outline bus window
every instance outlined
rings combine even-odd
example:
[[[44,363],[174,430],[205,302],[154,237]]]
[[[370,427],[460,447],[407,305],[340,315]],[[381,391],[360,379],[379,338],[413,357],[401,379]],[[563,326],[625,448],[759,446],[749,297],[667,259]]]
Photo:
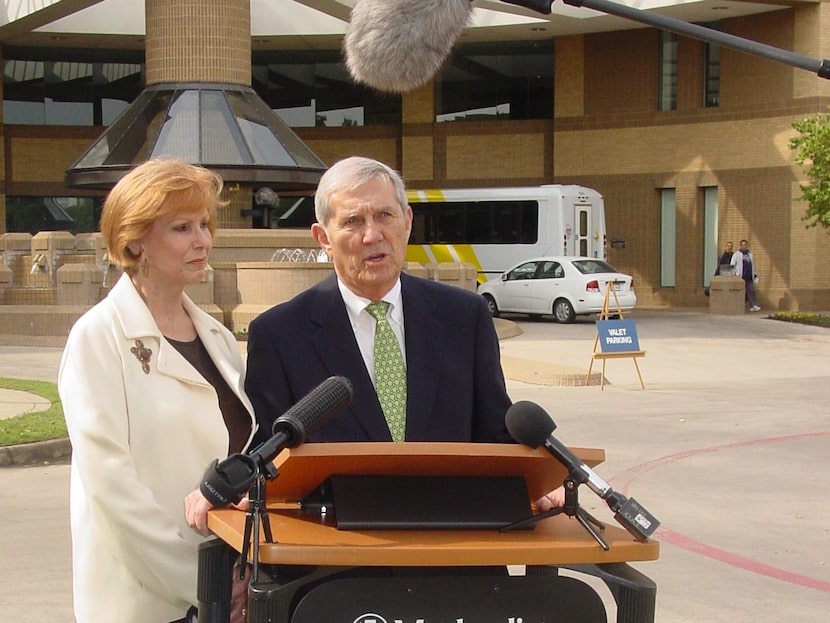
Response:
[[[510,205],[506,205],[502,202],[492,202],[493,222],[493,226],[492,239],[488,242],[499,243],[514,244],[519,242],[519,236],[521,224],[521,211],[514,206]]]
[[[462,204],[446,204],[441,204],[439,209],[436,213],[438,225],[435,242],[442,243],[463,243],[465,236],[465,211],[466,205]]]
[[[521,219],[520,238],[519,242],[523,244],[536,244],[539,240],[539,205],[537,201],[524,201],[521,210]]]
[[[491,232],[491,211],[489,205],[484,202],[470,204],[466,211],[466,228],[464,240],[467,243],[487,243],[499,241]]]
[[[578,229],[576,238],[578,255],[581,256],[588,256],[589,254],[588,247],[590,235],[590,229],[587,209],[582,208],[578,208]]]
[[[413,232],[410,240],[410,244],[536,244],[540,238],[539,230],[538,201],[532,200],[495,200],[491,201],[472,201],[410,202],[413,212]]]

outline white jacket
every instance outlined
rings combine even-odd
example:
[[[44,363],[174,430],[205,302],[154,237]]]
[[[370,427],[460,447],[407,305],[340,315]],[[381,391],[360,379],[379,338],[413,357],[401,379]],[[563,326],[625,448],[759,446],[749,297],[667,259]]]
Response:
[[[736,267],[736,271],[735,274],[743,278],[743,257],[744,253],[737,251],[732,254],[731,265]],[[747,251],[746,253],[751,263],[754,275],[748,276],[749,279],[753,279],[757,278],[757,272],[754,261],[754,258],[751,251]]]
[[[78,320],[70,332],[59,370],[59,391],[72,445],[70,505],[73,557],[74,606],[77,623],[116,621],[120,623],[163,623],[181,618],[196,600],[198,545],[203,539],[185,525],[182,499],[197,486],[211,460],[227,456],[229,439],[215,391],[162,335],[145,303],[127,275],[123,275],[107,297]],[[244,392],[244,363],[233,334],[185,297],[184,303],[200,337],[221,374],[251,414],[253,436],[255,426],[252,407]],[[148,374],[133,351],[139,339],[150,352]]]

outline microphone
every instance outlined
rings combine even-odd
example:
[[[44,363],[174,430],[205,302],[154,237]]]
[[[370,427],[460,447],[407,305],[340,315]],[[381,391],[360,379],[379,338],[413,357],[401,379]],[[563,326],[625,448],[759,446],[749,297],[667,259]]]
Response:
[[[276,420],[272,427],[272,437],[247,454],[234,454],[221,461],[215,459],[206,472],[200,485],[200,491],[215,508],[238,502],[249,489],[259,473],[268,473],[268,466],[283,449],[295,447],[305,442],[311,434],[320,428],[353,399],[353,388],[350,380],[341,376],[332,376],[321,383]]]
[[[470,20],[472,13],[472,0],[356,0],[344,38],[344,53],[346,66],[355,81],[384,92],[401,93],[415,89],[427,83],[440,69]],[[517,5],[546,15],[551,13],[552,0],[502,0],[507,3]]]
[[[472,13],[471,0],[358,0],[354,5],[344,39],[344,52],[346,65],[354,80],[384,92],[401,93],[418,88],[429,81],[440,68],[468,23]]]
[[[542,445],[561,463],[567,468],[570,477],[579,484],[585,484],[604,501],[615,514],[614,518],[639,541],[646,542],[661,523],[635,500],[613,490],[611,486],[552,435],[556,425],[545,410],[537,404],[529,401],[519,401],[510,406],[507,411],[505,421],[507,429],[513,438],[520,443],[535,449]]]

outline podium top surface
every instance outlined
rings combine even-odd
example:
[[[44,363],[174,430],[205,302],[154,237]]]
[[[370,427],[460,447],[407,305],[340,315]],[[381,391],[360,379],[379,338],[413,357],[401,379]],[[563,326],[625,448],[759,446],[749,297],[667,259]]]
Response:
[[[562,515],[542,520],[532,529],[501,532],[494,530],[339,530],[326,515],[301,512],[296,503],[332,475],[524,476],[532,500],[561,485],[567,474],[565,468],[545,451],[512,444],[410,443],[403,444],[370,442],[307,444],[283,452],[274,460],[280,475],[268,483],[266,495],[269,521],[275,543],[266,543],[260,535],[259,560],[264,564],[347,566],[494,566],[511,564],[550,565],[602,563],[657,560],[660,546],[656,541],[638,542],[626,531],[608,523],[601,534],[611,547],[605,552],[592,536],[575,520]],[[232,509],[220,509],[209,512],[208,526],[221,540],[241,552],[246,516],[244,512]],[[570,448],[591,468],[605,459],[602,449]],[[586,487],[584,493],[598,502],[605,513],[597,518],[603,521],[610,512]]]
[[[295,502],[305,497],[332,475],[427,476],[479,476],[490,477],[521,476],[525,478],[531,499],[536,499],[562,485],[567,473],[565,467],[543,449],[533,449],[517,444],[421,442],[394,443],[389,442],[367,442],[363,443],[312,443],[285,450],[276,457],[274,463],[280,475],[267,483],[266,503]],[[591,448],[571,448],[588,466],[594,467],[605,459],[604,450]]]

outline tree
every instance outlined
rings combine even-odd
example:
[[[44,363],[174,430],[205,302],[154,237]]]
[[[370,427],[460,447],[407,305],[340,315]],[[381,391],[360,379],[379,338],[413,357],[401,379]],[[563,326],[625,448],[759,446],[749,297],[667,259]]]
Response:
[[[791,126],[800,133],[789,141],[790,147],[796,151],[795,163],[805,166],[805,173],[810,183],[800,185],[802,194],[798,199],[807,202],[808,206],[802,218],[808,228],[820,225],[825,228],[830,228],[830,114],[819,114],[808,118],[794,122]]]

